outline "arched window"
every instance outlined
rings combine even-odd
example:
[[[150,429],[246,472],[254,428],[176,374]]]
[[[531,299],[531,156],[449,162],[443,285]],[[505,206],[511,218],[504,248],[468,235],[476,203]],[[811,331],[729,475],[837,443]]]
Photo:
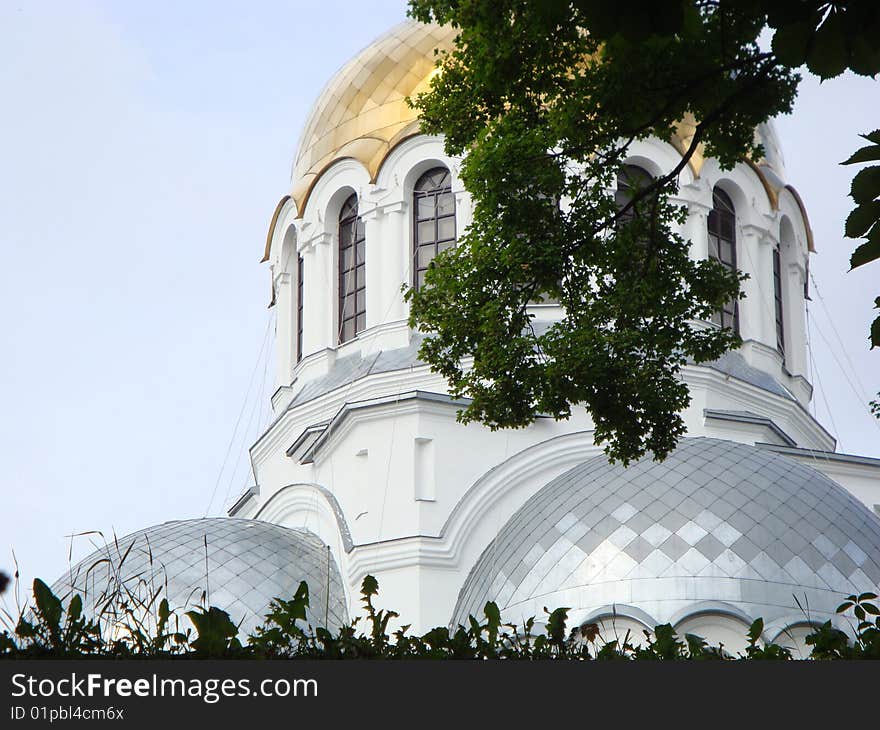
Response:
[[[615,203],[619,214],[614,227],[619,230],[642,215],[648,215],[651,195],[650,194],[624,212],[624,208],[628,205],[639,192],[654,182],[653,176],[646,170],[638,165],[626,164],[619,169],[617,177],[617,185],[615,193]],[[634,265],[638,262],[646,263],[646,258],[650,250],[650,227],[641,227],[634,242],[636,246],[632,252]]]
[[[413,254],[413,286],[417,289],[423,285],[425,273],[434,257],[439,253],[455,245],[456,241],[455,198],[451,191],[451,175],[445,167],[436,167],[423,174],[415,184],[413,196],[414,249]]]
[[[338,286],[339,331],[339,342],[343,343],[352,339],[365,328],[366,319],[365,276],[365,226],[358,214],[358,198],[353,193],[344,203],[339,215]]]
[[[304,283],[303,260],[302,256],[298,256],[297,261],[297,282],[296,305],[296,362],[301,361],[303,354],[303,325],[304,303]]]
[[[622,210],[633,198],[638,191],[648,186],[654,180],[650,173],[638,165],[626,164],[621,167],[618,173],[615,200],[618,211]],[[632,218],[637,213],[632,207],[621,217],[625,220]]]
[[[773,285],[775,308],[775,316],[777,349],[782,356],[784,362],[785,350],[784,316],[780,250],[778,245],[774,247],[772,254],[773,268]]]
[[[729,270],[733,272],[737,272],[736,249],[736,222],[735,209],[731,198],[722,190],[716,186],[713,191],[713,207],[708,216],[709,256],[718,261]],[[713,321],[725,328],[730,328],[739,334],[739,323],[738,300],[734,298],[725,303],[721,309],[713,316]]]

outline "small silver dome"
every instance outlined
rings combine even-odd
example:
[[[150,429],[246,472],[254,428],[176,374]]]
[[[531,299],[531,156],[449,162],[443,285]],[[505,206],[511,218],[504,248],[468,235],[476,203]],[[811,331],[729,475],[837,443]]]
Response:
[[[663,463],[644,458],[626,467],[610,464],[603,455],[592,458],[554,479],[520,508],[481,555],[461,589],[451,623],[464,623],[469,614],[480,615],[486,602],[494,599],[508,620],[543,616],[543,608],[570,607],[571,620],[587,620],[613,612],[638,618],[643,624],[676,623],[688,616],[719,612],[747,621],[762,616],[769,630],[832,618],[843,594],[876,589],[880,581],[880,520],[840,486],[809,466],[752,446],[708,438],[686,438]]]
[[[300,582],[305,579],[309,587],[310,605],[307,618],[311,624],[336,628],[347,622],[347,613],[340,573],[328,547],[310,531],[283,527],[262,521],[233,518],[207,518],[167,522],[116,539],[79,562],[53,586],[53,591],[66,602],[74,593],[81,593],[87,613],[100,612],[111,595],[118,591],[135,596],[135,603],[146,603],[158,588],[164,589],[151,610],[154,616],[160,599],[166,597],[172,610],[177,610],[178,615],[199,605],[212,605],[227,611],[244,636],[262,623],[273,597],[292,598]]]

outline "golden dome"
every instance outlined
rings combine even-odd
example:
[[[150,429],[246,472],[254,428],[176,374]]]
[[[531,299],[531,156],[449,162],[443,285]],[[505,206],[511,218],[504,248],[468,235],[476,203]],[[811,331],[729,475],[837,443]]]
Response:
[[[405,20],[377,39],[338,71],[321,93],[308,118],[301,136],[293,169],[291,194],[301,215],[312,186],[325,168],[338,159],[353,158],[364,164],[373,179],[386,155],[399,141],[418,132],[418,112],[408,106],[405,99],[427,90],[435,68],[435,49],[451,50],[456,33],[454,28]]]
[[[419,131],[418,113],[405,100],[427,90],[436,69],[435,49],[452,50],[457,31],[453,27],[422,23],[407,19],[378,38],[339,70],[322,91],[305,124],[293,167],[291,195],[301,217],[311,190],[324,170],[337,160],[351,157],[363,164],[374,181],[386,156],[395,145]],[[767,153],[765,159],[748,163],[761,180],[773,208],[778,208],[778,198],[783,189],[791,190],[803,213],[810,250],[814,250],[812,236],[802,202],[794,189],[785,183],[778,140],[771,125],[761,125],[756,132]],[[671,142],[682,154],[686,151],[694,137],[695,121],[689,116],[678,124]],[[704,162],[704,146],[700,144],[688,164],[698,177]],[[276,209],[266,246],[266,261],[276,219],[288,196],[284,196]]]

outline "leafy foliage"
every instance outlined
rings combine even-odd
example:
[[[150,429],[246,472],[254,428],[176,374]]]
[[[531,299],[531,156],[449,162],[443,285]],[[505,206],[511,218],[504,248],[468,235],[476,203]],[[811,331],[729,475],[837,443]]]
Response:
[[[864,238],[867,240],[857,247],[850,260],[851,269],[880,260],[880,164],[866,167],[857,173],[853,180],[850,195],[857,206],[848,216],[845,227],[845,236],[856,239]],[[840,164],[847,165],[876,161],[880,161],[880,128],[862,137],[872,143],[859,149],[848,159]],[[871,325],[871,348],[880,346],[880,314]],[[880,309],[880,297],[876,297],[875,307]],[[872,403],[872,407],[876,410],[876,403]]]
[[[758,49],[756,39],[764,23],[741,13],[677,3],[679,23],[666,35],[638,33],[634,43],[627,16],[615,25],[612,6],[599,3],[531,3],[518,0],[443,2],[413,0],[415,17],[454,23],[461,31],[454,51],[443,59],[443,72],[433,79],[431,91],[417,98],[425,131],[444,133],[449,153],[466,155],[460,174],[474,202],[473,223],[427,274],[428,287],[409,292],[413,325],[429,333],[420,356],[446,377],[454,394],[473,399],[460,418],[479,420],[493,428],[525,426],[541,414],[568,419],[573,404],[582,402],[594,421],[596,442],[605,443],[609,456],[626,462],[651,451],[660,459],[670,452],[685,428],[680,413],[690,401],[679,373],[685,363],[712,360],[740,341],[732,330],[693,326],[693,320],[706,320],[730,298],[739,296],[739,279],[713,261],[693,261],[688,242],[675,232],[687,214],[674,200],[682,170],[701,143],[728,168],[756,149],[754,127],[769,116],[790,109],[798,77]],[[700,120],[679,165],[634,194],[621,208],[614,199],[618,174],[635,141],[652,136],[670,140],[684,118]],[[542,333],[533,327],[530,303],[549,299],[562,303],[565,316]]]
[[[663,624],[644,632],[645,640],[637,643],[630,634],[605,636],[595,622],[568,628],[568,608],[545,609],[542,631],[533,617],[519,626],[503,622],[498,605],[488,601],[481,617],[470,616],[466,626],[437,627],[419,636],[410,635],[406,625],[389,634],[389,623],[398,616],[395,612],[375,607],[378,583],[373,576],[365,576],[360,592],[365,614],[333,632],[328,628],[306,625],[310,591],[303,581],[290,600],[275,598],[264,623],[242,645],[237,627],[226,612],[216,606],[187,611],[195,632],[170,633],[165,630],[174,613],[163,598],[159,603],[160,622],[153,624],[144,620],[129,628],[97,617],[83,617],[81,596],[71,597],[65,610],[63,603],[41,580],[34,581],[34,608],[11,629],[0,632],[0,658],[117,657],[167,658],[171,657],[216,658],[406,659],[607,660],[792,660],[791,650],[778,644],[762,642],[764,623],[758,618],[748,630],[746,650],[739,656],[731,656],[722,645],[710,645],[701,637],[691,634],[679,636],[671,625]],[[874,592],[848,596],[838,609],[839,614],[852,614],[856,622],[850,635],[825,622],[807,638],[814,659],[880,659],[880,617]],[[152,635],[143,636],[144,626],[155,626]]]
[[[196,637],[190,643],[191,648],[199,655],[208,658],[215,658],[238,653],[241,649],[241,645],[237,638],[238,628],[232,621],[226,611],[213,606],[206,609],[196,610],[186,612],[196,629]]]
[[[15,629],[15,634],[18,639],[26,642],[26,655],[35,656],[63,657],[73,655],[90,653],[99,647],[101,643],[99,627],[95,622],[84,617],[82,598],[78,595],[72,597],[65,612],[60,600],[42,580],[35,579],[33,585],[34,607],[32,617],[21,616]]]
[[[859,595],[850,595],[837,609],[838,613],[852,612],[857,622],[855,629],[855,642],[850,641],[846,633],[832,626],[830,621],[825,623],[812,635],[806,638],[806,642],[813,647],[811,656],[816,659],[880,659],[880,611],[874,601],[878,596],[873,593],[863,593]]]
[[[412,324],[428,334],[419,355],[448,380],[453,394],[473,399],[459,416],[496,428],[525,426],[542,414],[568,419],[574,404],[583,404],[594,422],[596,442],[605,444],[609,457],[627,462],[650,451],[659,459],[668,454],[685,428],[679,413],[690,401],[679,374],[684,363],[709,361],[740,342],[734,332],[694,326],[739,293],[739,280],[710,261],[691,261],[687,242],[674,231],[687,214],[675,201],[680,174],[700,144],[726,168],[761,152],[753,140],[756,125],[791,109],[802,64],[825,79],[849,69],[869,75],[880,71],[877,39],[880,8],[875,2],[824,3],[817,0],[666,0],[638,5],[599,0],[529,2],[525,0],[410,0],[410,13],[419,20],[453,24],[459,32],[454,51],[441,57],[442,72],[433,78],[430,91],[415,98],[425,132],[444,134],[449,154],[465,155],[460,176],[474,203],[473,220],[454,248],[441,254],[426,275],[427,286],[408,292]],[[635,141],[649,137],[673,139],[683,119],[695,123],[680,163],[634,195],[620,210],[614,200],[615,181]],[[535,329],[530,303],[557,300],[566,314],[545,331]],[[756,40],[767,26],[774,31],[771,51],[761,51]],[[858,190],[871,186],[869,174],[860,179]]]

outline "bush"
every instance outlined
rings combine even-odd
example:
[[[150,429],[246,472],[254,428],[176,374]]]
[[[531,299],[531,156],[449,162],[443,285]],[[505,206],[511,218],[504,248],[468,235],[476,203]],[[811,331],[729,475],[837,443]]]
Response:
[[[360,590],[365,614],[334,631],[305,624],[310,592],[304,581],[290,600],[275,598],[263,625],[241,643],[238,628],[227,612],[215,606],[201,607],[185,612],[193,628],[171,631],[168,626],[181,624],[165,598],[158,602],[155,616],[139,617],[129,610],[127,621],[120,622],[115,608],[90,617],[84,615],[82,596],[72,595],[66,606],[41,579],[33,582],[34,607],[19,616],[14,626],[0,633],[0,658],[81,658],[136,657],[367,659],[660,660],[791,660],[791,650],[778,644],[760,644],[764,621],[757,619],[748,630],[746,652],[736,657],[692,634],[679,637],[669,623],[645,632],[646,643],[636,646],[628,632],[623,638],[604,640],[597,625],[590,623],[568,629],[566,607],[547,612],[545,631],[536,631],[536,619],[529,619],[520,626],[503,622],[498,606],[493,602],[486,603],[483,618],[469,617],[468,626],[437,627],[420,636],[409,635],[407,625],[388,635],[388,625],[399,614],[374,607],[379,582],[367,575]],[[874,603],[875,593],[848,596],[837,612],[854,616],[853,638],[826,622],[806,638],[813,659],[880,659],[880,612]]]

